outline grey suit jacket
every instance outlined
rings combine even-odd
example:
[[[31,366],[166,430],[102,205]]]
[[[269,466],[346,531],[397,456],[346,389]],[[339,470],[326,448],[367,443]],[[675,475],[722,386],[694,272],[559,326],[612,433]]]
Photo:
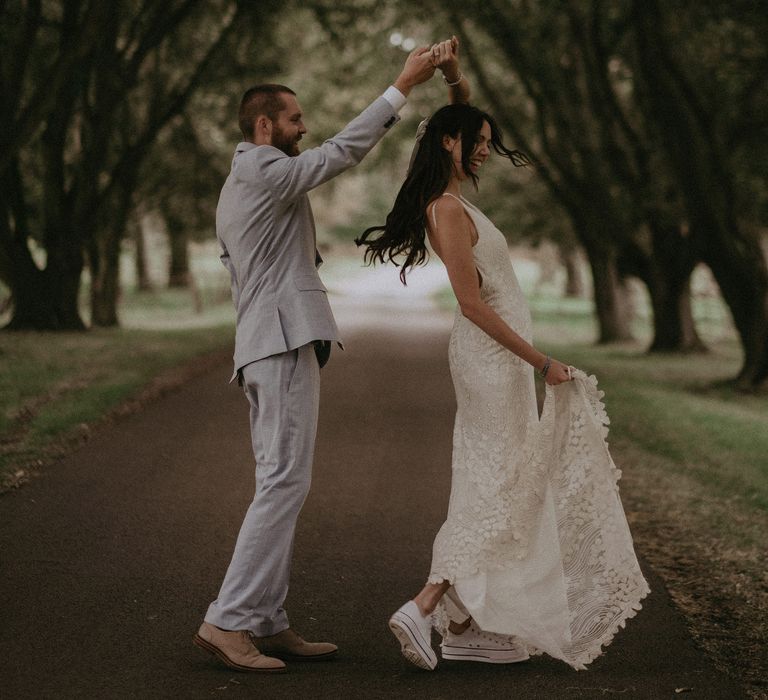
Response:
[[[291,157],[274,147],[244,142],[237,146],[230,173],[222,189],[216,213],[217,236],[222,249],[221,260],[230,272],[232,295],[237,314],[234,362],[235,373],[248,363],[302,346],[314,340],[340,341],[339,333],[328,302],[326,290],[317,273],[316,264],[320,260],[315,247],[315,227],[307,192],[358,163],[398,119],[396,111],[384,97],[379,97],[338,134],[320,146]]]

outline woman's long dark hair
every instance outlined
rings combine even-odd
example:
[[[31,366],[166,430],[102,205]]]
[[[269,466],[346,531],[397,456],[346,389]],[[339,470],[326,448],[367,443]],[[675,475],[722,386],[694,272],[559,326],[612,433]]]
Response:
[[[508,149],[503,143],[501,133],[494,119],[488,114],[475,107],[463,103],[444,106],[430,118],[409,172],[386,219],[385,225],[367,228],[355,242],[358,246],[365,246],[364,260],[368,264],[390,261],[397,265],[396,257],[405,255],[400,274],[401,281],[406,285],[406,274],[409,269],[426,261],[428,255],[425,243],[425,232],[427,224],[426,206],[445,191],[453,172],[453,157],[443,146],[444,135],[454,138],[461,137],[461,165],[477,189],[478,177],[470,170],[470,158],[475,148],[484,120],[489,123],[491,131],[491,145],[497,153],[506,157],[516,166],[528,165],[530,161],[521,151]],[[377,232],[381,232],[377,238],[372,236]]]

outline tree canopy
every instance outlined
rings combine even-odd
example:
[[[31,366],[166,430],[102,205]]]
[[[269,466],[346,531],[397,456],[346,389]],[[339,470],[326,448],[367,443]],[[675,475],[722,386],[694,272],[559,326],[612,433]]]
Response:
[[[739,385],[754,388],[768,382],[768,274],[762,240],[768,219],[768,45],[768,5],[752,1],[636,0],[434,0],[421,4],[364,0],[259,1],[231,0],[117,0],[111,3],[82,0],[13,0],[0,4],[0,279],[10,291],[14,310],[9,328],[83,329],[77,299],[84,269],[91,277],[91,324],[117,324],[120,244],[141,212],[158,211],[181,252],[189,236],[212,235],[216,197],[237,139],[234,116],[242,89],[255,82],[272,81],[293,85],[307,114],[311,140],[329,137],[394,78],[409,42],[426,43],[454,33],[461,37],[464,68],[473,86],[473,98],[496,115],[508,138],[535,160],[535,169],[525,179],[497,169],[480,191],[493,215],[516,236],[553,240],[566,258],[578,245],[589,259],[601,342],[629,337],[623,282],[633,276],[647,287],[654,315],[653,351],[702,351],[690,307],[690,274],[700,262],[710,267],[730,311],[745,354]],[[366,226],[383,216],[403,170],[416,124],[446,99],[437,81],[412,97],[397,135],[384,140],[356,175],[376,181],[342,227]],[[323,191],[332,199],[334,183]]]

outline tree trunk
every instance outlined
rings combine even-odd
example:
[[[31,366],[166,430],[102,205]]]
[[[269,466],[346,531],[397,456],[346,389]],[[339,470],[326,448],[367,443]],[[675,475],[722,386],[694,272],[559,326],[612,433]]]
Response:
[[[84,329],[84,325],[79,313],[78,302],[81,275],[83,267],[82,229],[73,222],[71,201],[66,190],[66,169],[65,165],[66,135],[77,90],[77,80],[73,79],[61,93],[57,109],[42,132],[40,144],[43,161],[42,188],[39,205],[42,213],[42,237],[47,255],[46,265],[41,274],[32,273],[31,267],[37,268],[26,244],[30,236],[24,220],[27,215],[22,189],[23,183],[18,161],[14,160],[11,173],[17,190],[15,211],[16,237],[15,255],[24,269],[14,291],[18,306],[10,327],[33,327],[36,322],[29,314],[40,315],[40,299],[31,299],[32,295],[41,294],[50,311],[38,326],[54,330]],[[32,285],[32,289],[17,288],[28,284]]]
[[[136,281],[138,291],[152,291],[152,286],[148,272],[146,254],[144,228],[141,222],[137,222],[133,220],[128,224],[132,231],[135,248]]]
[[[133,195],[139,162],[136,158],[127,167],[103,211],[109,211],[108,218],[90,239],[97,242],[91,246],[91,262],[93,275],[91,297],[92,324],[103,327],[113,327],[119,325],[117,306],[120,294],[120,267],[121,245],[126,229],[133,203]]]
[[[80,270],[61,271],[54,275],[51,269],[40,270],[33,266],[20,266],[16,273],[14,282],[11,287],[13,308],[12,317],[6,328],[10,330],[84,330],[85,326],[80,315],[78,305]]]
[[[68,240],[62,243],[62,249],[57,251],[48,250],[48,262],[45,273],[48,278],[53,297],[51,301],[56,311],[58,322],[58,329],[68,329],[81,330],[85,328],[79,312],[79,296],[81,277],[84,264],[83,253],[79,242]]]
[[[690,275],[684,278],[674,278],[668,273],[654,276],[648,285],[653,309],[654,337],[648,352],[675,352],[690,353],[705,352],[707,348],[697,333],[692,314],[690,292]]]
[[[15,255],[16,259],[13,263],[13,272],[10,280],[11,298],[13,309],[11,320],[5,328],[11,330],[55,330],[58,326],[58,321],[51,297],[50,291],[44,271],[39,270],[31,260],[27,261],[20,260]]]
[[[11,330],[83,330],[85,326],[80,316],[78,302],[80,280],[83,264],[82,253],[79,247],[67,247],[67,238],[62,235],[46,237],[52,244],[48,251],[47,267],[43,271],[38,268],[28,247],[24,203],[21,198],[20,183],[12,165],[3,176],[3,199],[0,203],[0,239],[2,243],[0,274],[11,290],[13,309],[11,320],[6,327]],[[15,225],[11,229],[12,218]]]
[[[562,245],[559,248],[560,258],[566,272],[566,281],[564,291],[564,296],[568,298],[581,298],[585,296],[584,284],[580,267],[580,259],[576,248]]]
[[[730,257],[716,255],[717,249],[710,254],[703,256],[718,283],[724,299],[732,314],[744,351],[744,359],[742,367],[736,379],[739,387],[743,389],[760,389],[768,388],[768,276],[763,258],[745,260],[739,252]],[[758,255],[759,246],[752,252]]]
[[[698,261],[689,237],[681,232],[679,224],[665,225],[657,220],[652,220],[652,251],[648,259],[648,274],[645,280],[650,295],[653,311],[654,337],[648,352],[700,353],[708,351],[696,329],[692,311],[690,288],[690,279]]]
[[[677,178],[691,224],[691,231],[703,261],[710,267],[731,313],[744,350],[744,360],[736,382],[743,389],[754,389],[768,385],[768,270],[763,252],[756,237],[741,228],[737,220],[733,178],[728,161],[706,108],[700,102],[692,86],[671,56],[663,29],[664,23],[658,0],[635,0],[633,4],[636,25],[635,36],[639,59],[639,72],[669,163]]]
[[[111,232],[104,242],[103,247],[95,245],[89,246],[92,282],[91,293],[91,313],[92,325],[102,327],[114,327],[119,325],[117,313],[117,305],[119,293],[120,238]]]
[[[188,288],[190,284],[190,276],[188,246],[189,242],[188,238],[187,227],[172,217],[166,217],[166,223],[170,245],[169,278],[168,286],[172,288]]]
[[[603,344],[626,341],[633,339],[631,328],[632,313],[631,306],[628,302],[628,292],[619,273],[615,252],[609,249],[607,245],[590,246],[586,250],[593,278],[594,299],[599,329],[598,343]]]
[[[678,224],[662,224],[657,214],[649,214],[653,231],[646,239],[639,233],[633,243],[624,246],[619,259],[619,268],[623,273],[637,277],[647,286],[652,308],[653,339],[648,352],[677,352],[686,353],[705,352],[707,348],[697,333],[692,313],[690,294],[690,278],[697,261],[692,249],[690,239],[682,233]]]

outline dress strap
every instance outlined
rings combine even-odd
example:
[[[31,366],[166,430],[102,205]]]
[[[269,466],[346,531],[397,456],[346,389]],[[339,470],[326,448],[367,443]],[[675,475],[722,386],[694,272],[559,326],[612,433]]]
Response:
[[[436,201],[432,206],[432,215],[434,228],[437,229],[436,214]],[[448,196],[453,198],[460,202],[463,206],[464,204],[460,198],[455,196],[451,193],[445,192],[440,196]]]

